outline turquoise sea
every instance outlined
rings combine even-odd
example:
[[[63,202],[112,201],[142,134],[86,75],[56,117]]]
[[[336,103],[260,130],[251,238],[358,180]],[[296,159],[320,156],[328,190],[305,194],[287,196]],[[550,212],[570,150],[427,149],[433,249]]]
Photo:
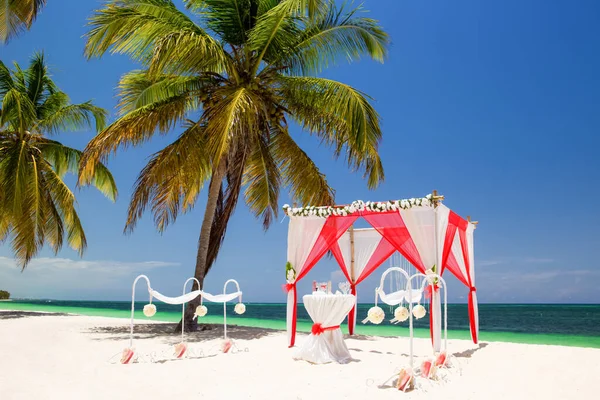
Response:
[[[546,344],[600,348],[600,305],[577,305],[501,304],[479,304],[480,324],[480,341],[499,341],[536,344]],[[0,302],[0,310],[15,310],[72,313],[81,315],[130,318],[131,302],[103,301],[18,300],[5,302]],[[230,324],[285,330],[286,304],[266,303],[246,303],[247,311],[242,317],[233,313],[233,304],[227,304],[227,317]],[[364,325],[359,322],[366,316],[371,304],[359,304],[356,334],[383,336],[408,336],[408,323],[396,325],[389,324],[389,319],[393,318],[393,308],[384,305],[387,320],[380,325]],[[463,304],[448,304],[448,337],[456,339],[469,339],[467,306]],[[157,313],[153,319],[168,322],[178,322],[181,316],[181,307],[156,302]],[[207,303],[209,314],[201,320],[206,323],[223,323],[223,305]],[[310,332],[311,322],[302,304],[298,305],[298,330]],[[416,322],[415,336],[420,337],[429,337],[428,317]],[[145,319],[141,311],[145,302],[136,303],[136,318]],[[342,327],[342,331],[347,331],[346,327]]]

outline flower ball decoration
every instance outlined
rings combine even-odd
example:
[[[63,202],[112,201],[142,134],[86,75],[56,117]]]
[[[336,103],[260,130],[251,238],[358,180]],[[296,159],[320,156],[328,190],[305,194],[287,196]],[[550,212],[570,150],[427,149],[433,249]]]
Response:
[[[154,316],[155,315],[157,310],[155,305],[150,303],[144,306],[143,311],[144,315],[149,318]]]
[[[413,314],[416,319],[418,319],[422,318],[426,315],[426,311],[425,307],[420,304],[419,304],[413,308]]]
[[[202,317],[206,315],[207,315],[208,311],[207,307],[203,305],[201,305],[196,308],[195,315],[198,317]]]
[[[402,322],[406,321],[409,317],[409,311],[406,307],[402,306],[401,307],[397,307],[394,312],[394,316],[397,321]]]
[[[237,303],[234,308],[234,312],[241,315],[245,313],[246,309],[245,305],[242,303]]]
[[[375,307],[371,307],[368,311],[367,320],[372,323],[375,324],[379,324],[384,321],[385,315],[384,310],[377,306],[373,306]]]

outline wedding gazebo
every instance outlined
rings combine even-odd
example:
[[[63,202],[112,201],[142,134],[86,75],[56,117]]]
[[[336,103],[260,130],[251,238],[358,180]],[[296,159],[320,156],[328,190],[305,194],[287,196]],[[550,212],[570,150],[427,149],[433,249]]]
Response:
[[[339,206],[316,206],[296,207],[284,206],[284,211],[289,218],[286,276],[287,306],[287,328],[289,347],[295,346],[297,311],[297,294],[296,285],[316,264],[330,250],[350,284],[352,294],[356,296],[356,287],[393,254],[396,250],[421,273],[434,272],[442,276],[447,269],[469,289],[468,306],[471,336],[474,343],[478,341],[478,316],[474,269],[473,233],[476,223],[461,217],[442,204],[443,197],[434,192],[426,197],[382,202],[370,202],[356,201],[349,205]],[[439,287],[431,284],[430,327],[434,350],[439,352],[441,333],[441,309]],[[355,230],[352,226],[359,217],[365,219],[373,228]],[[353,335],[356,322],[356,305],[348,317],[349,333]]]

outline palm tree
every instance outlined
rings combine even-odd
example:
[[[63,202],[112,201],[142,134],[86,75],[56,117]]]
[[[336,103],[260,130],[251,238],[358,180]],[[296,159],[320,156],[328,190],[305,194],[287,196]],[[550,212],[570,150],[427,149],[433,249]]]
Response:
[[[359,7],[349,11],[336,7],[334,0],[185,0],[185,5],[200,23],[195,22],[169,0],[111,0],[91,17],[85,52],[88,57],[101,56],[108,51],[127,55],[143,65],[143,69],[127,73],[120,81],[119,119],[94,138],[85,149],[80,172],[80,182],[89,182],[99,161],[103,161],[120,147],[136,146],[148,141],[157,131],[164,135],[180,123],[184,130],[175,141],[154,155],[138,177],[131,201],[125,231],[131,232],[147,207],[151,207],[157,229],[161,232],[183,212],[191,211],[205,182],[210,180],[207,203],[201,228],[194,276],[202,283],[218,252],[229,219],[243,188],[246,203],[252,212],[261,219],[266,230],[277,214],[280,187],[289,186],[293,199],[304,204],[333,204],[335,194],[323,174],[289,134],[287,121],[293,121],[332,149],[336,157],[343,156],[351,169],[363,171],[371,189],[385,177],[377,149],[381,136],[379,117],[365,94],[343,83],[313,76],[342,57],[352,62],[364,55],[382,62],[387,53],[388,37],[375,20],[358,15]]]
[[[75,207],[75,197],[62,179],[66,172],[76,173],[82,153],[46,137],[66,131],[89,127],[95,119],[95,126],[98,131],[105,126],[106,112],[89,101],[81,104],[71,104],[68,96],[57,88],[50,76],[42,54],[35,54],[28,68],[24,70],[15,62],[12,72],[0,60],[0,244],[11,237],[14,255],[23,270],[46,243],[57,253],[61,248],[65,237],[70,246],[82,254],[86,246],[86,237]],[[113,201],[118,193],[114,181],[109,171],[101,164],[97,164],[89,181]]]
[[[46,0],[5,0],[0,2],[0,44],[6,43],[12,38],[24,30],[29,29],[40,11],[46,4]]]

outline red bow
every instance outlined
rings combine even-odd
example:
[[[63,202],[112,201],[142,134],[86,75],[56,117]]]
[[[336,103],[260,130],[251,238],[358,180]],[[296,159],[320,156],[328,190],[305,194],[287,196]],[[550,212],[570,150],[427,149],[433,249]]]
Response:
[[[282,289],[284,292],[288,293],[295,287],[295,283],[287,283],[283,285],[282,284]]]
[[[432,295],[432,286],[434,287],[435,292],[439,292],[440,287],[437,283],[433,285],[429,285],[425,288],[424,293],[425,291],[425,298],[427,299],[431,299]]]
[[[339,324],[338,326],[324,327],[326,328],[322,327],[322,324],[318,323],[314,323],[316,324],[313,324],[311,331],[313,335],[319,335],[323,333],[328,330],[332,330],[337,329],[339,328]]]
[[[476,287],[470,287],[470,291],[472,292],[476,292],[476,290],[477,292]]]

